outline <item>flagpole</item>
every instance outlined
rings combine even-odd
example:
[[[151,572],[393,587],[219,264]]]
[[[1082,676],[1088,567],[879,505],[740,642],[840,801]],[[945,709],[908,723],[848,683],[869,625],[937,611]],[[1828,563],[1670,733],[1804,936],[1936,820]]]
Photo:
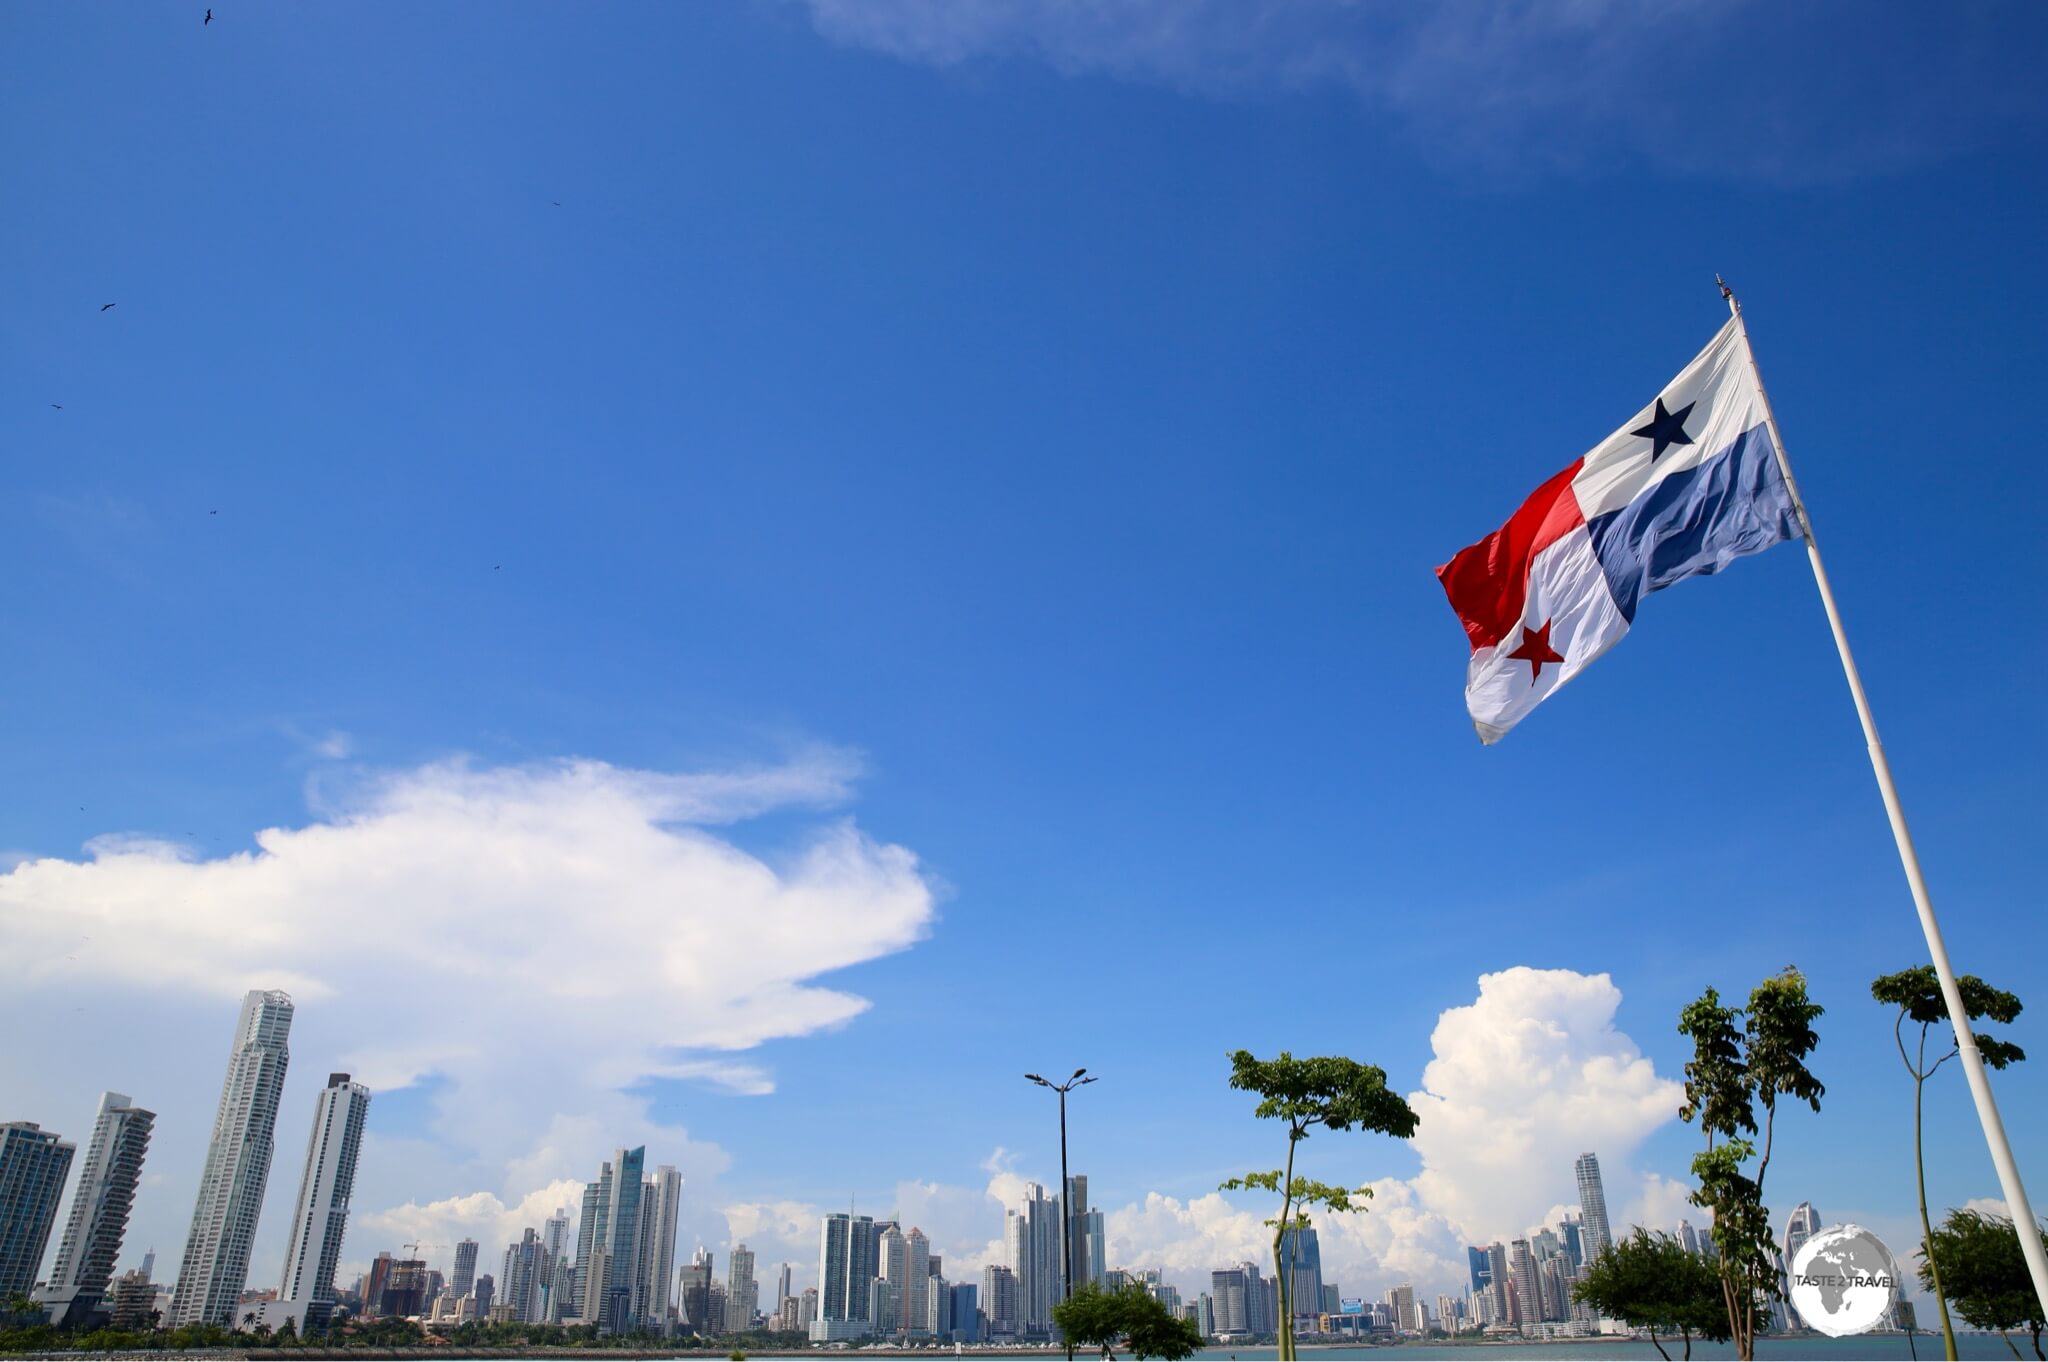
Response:
[[[1741,307],[1732,290],[1717,275],[1717,282],[1736,322],[1753,375],[1778,464],[1800,526],[1817,586],[1866,740],[1869,756],[1955,1034],[1958,1054],[2042,1310],[2048,1311],[2048,1258],[1994,1098],[1935,914],[1884,749],[1857,669],[1804,502],[1799,492],[1747,333]]]

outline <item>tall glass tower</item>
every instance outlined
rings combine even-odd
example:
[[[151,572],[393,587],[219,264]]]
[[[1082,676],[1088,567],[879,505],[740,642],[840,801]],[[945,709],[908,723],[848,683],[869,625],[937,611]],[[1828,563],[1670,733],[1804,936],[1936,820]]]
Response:
[[[284,992],[255,990],[246,995],[236,1027],[226,1075],[168,1320],[173,1327],[202,1322],[228,1326],[237,1323],[236,1311],[247,1277],[249,1252],[261,1210],[273,1149],[275,1124],[289,1057],[287,1042],[294,1006]]]
[[[335,1307],[334,1281],[370,1096],[367,1087],[350,1081],[349,1073],[332,1073],[318,1098],[279,1291],[280,1300],[304,1307],[293,1312],[300,1332],[323,1330]]]
[[[1582,1232],[1582,1245],[1585,1261],[1589,1262],[1603,1255],[1613,1242],[1598,1161],[1595,1154],[1589,1152],[1580,1155],[1575,1164],[1581,1210]]]
[[[27,1293],[35,1282],[76,1146],[32,1122],[18,1121],[0,1125],[0,1302]]]
[[[39,1300],[52,1307],[54,1320],[77,1323],[99,1306],[118,1258],[155,1117],[154,1113],[134,1106],[123,1093],[104,1092],[53,1271]]]

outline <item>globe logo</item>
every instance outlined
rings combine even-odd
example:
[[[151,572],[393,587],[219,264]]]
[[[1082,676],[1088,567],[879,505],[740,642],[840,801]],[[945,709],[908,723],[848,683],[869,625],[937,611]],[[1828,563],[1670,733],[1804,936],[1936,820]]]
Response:
[[[1799,1248],[1789,1273],[1790,1298],[1804,1320],[1819,1332],[1835,1337],[1864,1333],[1889,1319],[1901,1285],[1897,1265],[1885,1245],[1870,1231],[1853,1223],[1820,1229]]]

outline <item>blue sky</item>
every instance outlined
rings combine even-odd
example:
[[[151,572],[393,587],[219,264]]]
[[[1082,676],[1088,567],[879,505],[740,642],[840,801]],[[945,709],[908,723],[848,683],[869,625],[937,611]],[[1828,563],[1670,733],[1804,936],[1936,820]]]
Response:
[[[333,1066],[385,1072],[349,1252],[364,1257],[414,1231],[491,1233],[618,1137],[691,1174],[694,1236],[804,1258],[817,1205],[925,1210],[957,1254],[997,1236],[1004,1177],[1056,1177],[1054,1113],[1022,1071],[1086,1064],[1105,1077],[1077,1100],[1073,1148],[1130,1259],[1192,1276],[1264,1210],[1187,1204],[1277,1150],[1224,1080],[1230,1048],[1354,1054],[1416,1091],[1439,1018],[1514,966],[1612,977],[1612,1032],[1570,981],[1501,992],[1490,1014],[1679,1075],[1678,1008],[1796,962],[1823,1003],[1824,1114],[1789,1123],[1769,1197],[1901,1228],[1911,1216],[1908,1090],[1867,980],[1925,957],[1804,560],[1788,548],[1652,601],[1623,646],[1491,751],[1462,714],[1463,636],[1429,571],[1648,400],[1724,319],[1713,273],[1736,283],[1873,692],[1958,965],[2023,992],[2041,952],[2043,726],[2024,686],[2048,661],[2024,610],[2040,537],[2033,412],[2043,364],[2041,12],[2028,7],[1511,8],[1492,26],[1411,10],[1193,5],[1170,27],[1039,4],[218,7],[18,6],[0,16],[0,247],[15,265],[0,318],[0,566],[13,643],[0,676],[0,845],[25,862],[0,894],[0,944],[14,961],[0,1114],[82,1134],[104,1086],[164,1114],[134,1237],[176,1254],[238,990],[274,975],[302,998],[264,1243],[282,1239],[312,1090]],[[1470,1131],[1428,1156],[1446,1181],[1347,1247],[1346,1286],[1430,1278],[1459,1232],[1513,1234],[1451,1217],[1449,1183],[1499,1153]],[[1930,1192],[1941,1206],[1998,1194],[1958,1076],[1944,1071],[1930,1111]],[[1643,1116],[1616,1122],[1615,1176],[1683,1178],[1692,1131]],[[1998,1083],[2023,1165],[2048,1198],[2047,1098],[2029,1064]],[[1365,1138],[1318,1145],[1319,1176],[1416,1180],[1423,1155]],[[696,963],[569,1000],[544,979],[657,956]],[[666,859],[666,829],[761,879],[759,902]],[[333,851],[317,871],[285,874],[253,838],[272,827]],[[409,836],[391,874],[321,829]],[[1516,1178],[1570,1198],[1569,1157]],[[1550,1135],[1608,1129],[1596,1101]],[[2048,1059],[2033,1012],[2010,1034]]]

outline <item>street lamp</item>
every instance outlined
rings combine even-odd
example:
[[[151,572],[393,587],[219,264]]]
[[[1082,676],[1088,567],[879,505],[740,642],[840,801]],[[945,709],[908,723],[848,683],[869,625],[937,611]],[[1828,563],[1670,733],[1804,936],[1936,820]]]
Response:
[[[1035,1073],[1027,1073],[1024,1077],[1037,1085],[1051,1089],[1059,1095],[1061,1164],[1062,1243],[1062,1302],[1071,1297],[1072,1251],[1071,1204],[1073,1199],[1068,1171],[1065,1106],[1067,1094],[1073,1089],[1097,1081],[1096,1077],[1085,1077],[1086,1068],[1077,1068],[1066,1083],[1056,1084]],[[1073,1357],[1072,1340],[1067,1339],[1068,1359]]]

